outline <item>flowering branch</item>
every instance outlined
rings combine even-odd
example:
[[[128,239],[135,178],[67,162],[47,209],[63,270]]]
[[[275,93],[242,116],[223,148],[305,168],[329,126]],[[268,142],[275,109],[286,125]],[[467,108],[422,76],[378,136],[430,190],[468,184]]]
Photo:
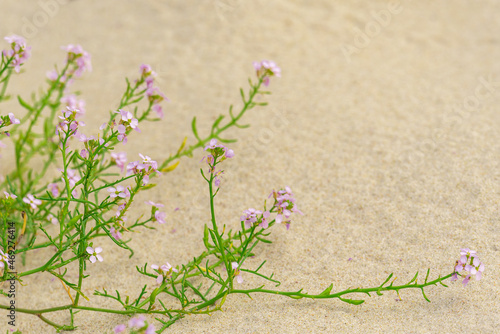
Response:
[[[209,314],[221,310],[227,297],[232,294],[266,293],[297,299],[337,299],[357,306],[365,300],[345,298],[349,294],[381,294],[385,291],[395,291],[398,296],[401,289],[419,289],[428,302],[424,288],[438,283],[446,287],[444,280],[465,277],[462,283],[465,287],[472,278],[481,279],[485,266],[474,251],[463,248],[452,273],[428,282],[430,268],[423,283],[418,283],[418,273],[406,284],[394,285],[393,273],[380,285],[372,288],[352,288],[332,293],[333,283],[318,294],[309,294],[300,289],[296,291],[269,290],[263,285],[253,288],[240,288],[249,274],[277,287],[282,283],[272,274],[261,271],[266,263],[264,259],[256,269],[247,268],[246,261],[249,257],[258,256],[258,245],[273,243],[269,238],[272,226],[283,225],[288,231],[296,214],[302,214],[290,187],[272,191],[262,209],[247,208],[239,219],[240,227],[234,232],[216,218],[216,198],[221,188],[225,171],[220,168],[236,154],[223,144],[236,140],[222,138],[223,132],[232,127],[245,128],[249,125],[239,123],[245,113],[256,106],[265,106],[266,102],[256,102],[258,95],[271,93],[261,89],[269,85],[271,77],[279,77],[282,71],[271,60],[253,64],[258,78],[255,83],[249,80],[250,87],[247,95],[241,88],[242,108],[235,116],[230,106],[228,120],[222,115],[216,119],[206,137],[199,136],[195,116],[191,124],[196,143],[186,148],[186,138],[178,150],[160,164],[147,155],[139,154],[140,159],[128,162],[125,152],[113,152],[120,145],[126,144],[143,121],[158,121],[164,117],[161,103],[169,100],[155,85],[156,73],[147,65],[141,65],[136,81],[126,80],[126,88],[117,108],[109,112],[109,119],[90,135],[83,132],[85,124],[81,119],[85,112],[85,103],[69,92],[72,82],[91,69],[90,55],[78,45],[63,46],[67,58],[61,70],[55,69],[47,74],[49,88],[30,104],[18,96],[19,104],[26,110],[26,114],[18,120],[12,112],[0,117],[0,129],[10,127],[0,134],[11,138],[14,146],[15,169],[0,182],[5,197],[0,198],[0,258],[1,282],[12,280],[22,282],[23,277],[43,272],[51,274],[60,281],[72,303],[40,310],[16,308],[17,312],[35,315],[58,331],[75,329],[74,313],[78,311],[102,312],[133,316],[128,323],[116,326],[115,333],[160,333],[186,315]],[[148,200],[151,214],[127,221],[137,194],[153,187],[150,179],[175,169],[183,156],[191,156],[196,148],[204,148],[207,154],[201,161],[205,164],[199,171],[207,183],[210,208],[210,224],[205,225],[202,241],[206,250],[185,264],[175,266],[167,262],[137,267],[138,273],[151,279],[152,284],[143,286],[134,299],[116,292],[95,291],[93,295],[111,299],[119,304],[119,310],[80,305],[80,298],[90,299],[84,292],[87,265],[97,266],[105,260],[107,250],[100,246],[101,238],[110,238],[116,246],[135,254],[128,244],[134,232],[141,227],[153,229],[167,223],[162,204]],[[30,48],[21,37],[6,37],[11,49],[2,51],[0,66],[0,102],[8,98],[6,91],[9,79],[28,60]],[[52,253],[33,269],[13,271],[15,256],[21,254],[23,261],[30,251],[44,248],[54,249]],[[70,323],[62,326],[46,318],[46,313],[69,311]],[[154,314],[162,327],[157,330],[144,319],[144,314]],[[78,278],[75,283],[67,275],[71,263],[78,264]],[[37,154],[45,158],[36,170],[29,164]],[[57,168],[58,176],[48,180],[47,174],[51,167]],[[0,289],[0,294],[8,297],[9,293]],[[10,233],[12,226],[21,233]],[[9,310],[8,303],[0,308]],[[6,145],[0,141],[0,148]]]

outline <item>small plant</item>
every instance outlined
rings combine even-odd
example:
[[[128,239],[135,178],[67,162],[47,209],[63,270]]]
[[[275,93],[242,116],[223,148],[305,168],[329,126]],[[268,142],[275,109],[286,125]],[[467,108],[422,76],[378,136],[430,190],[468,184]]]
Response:
[[[78,45],[70,45],[63,48],[66,53],[65,63],[47,74],[47,88],[28,102],[21,96],[17,97],[19,103],[26,111],[24,115],[9,113],[0,119],[1,139],[10,139],[14,148],[13,169],[0,182],[0,187],[5,196],[0,199],[0,262],[2,293],[7,300],[0,308],[10,312],[14,293],[9,290],[9,282],[22,282],[24,277],[46,271],[61,282],[68,296],[68,301],[62,305],[40,310],[15,307],[15,311],[36,315],[58,331],[75,329],[74,314],[78,311],[106,312],[131,316],[129,323],[116,326],[115,333],[160,333],[186,315],[210,314],[221,309],[228,295],[265,293],[297,299],[335,299],[359,306],[364,300],[351,298],[352,294],[381,295],[385,290],[398,292],[405,289],[419,289],[428,302],[423,288],[463,277],[464,287],[474,277],[479,281],[485,268],[473,250],[463,249],[451,273],[429,280],[430,268],[423,282],[418,282],[418,272],[407,284],[395,285],[392,273],[378,286],[332,292],[333,283],[317,294],[310,294],[301,289],[294,291],[282,291],[278,289],[280,282],[273,274],[267,275],[262,272],[266,259],[254,268],[247,265],[246,260],[256,255],[261,244],[270,244],[269,235],[276,224],[291,229],[293,216],[302,215],[290,186],[273,190],[261,209],[250,208],[243,211],[238,230],[228,230],[225,224],[217,220],[215,200],[220,188],[228,161],[237,155],[225,145],[234,141],[223,137],[224,132],[231,127],[245,128],[249,126],[240,122],[245,113],[256,106],[265,106],[266,102],[257,102],[258,97],[270,93],[264,90],[270,83],[271,78],[281,76],[281,70],[271,60],[254,63],[257,79],[250,80],[247,94],[241,88],[242,106],[237,114],[229,107],[229,114],[219,116],[212,125],[209,134],[203,137],[199,135],[195,117],[191,123],[195,143],[188,147],[186,137],[176,152],[159,162],[146,154],[138,153],[139,159],[127,162],[126,153],[114,151],[134,138],[144,121],[160,121],[164,115],[162,103],[168,100],[155,84],[155,72],[147,65],[141,65],[138,79],[126,82],[125,92],[117,106],[109,112],[107,120],[97,129],[87,129],[82,119],[86,105],[70,89],[73,81],[92,69],[90,55]],[[174,265],[157,258],[137,268],[138,273],[151,279],[151,284],[138,288],[135,298],[119,292],[95,291],[94,295],[115,300],[117,309],[105,309],[79,305],[81,298],[92,299],[83,293],[87,265],[97,266],[106,259],[107,250],[101,247],[103,238],[108,238],[131,256],[135,253],[129,243],[136,230],[143,228],[160,228],[165,222],[165,213],[161,211],[163,204],[147,201],[152,210],[145,218],[131,219],[129,211],[138,193],[154,187],[155,178],[175,170],[182,156],[191,156],[198,147],[206,151],[200,172],[207,185],[211,222],[205,225],[202,241],[206,249],[187,263]],[[0,102],[11,97],[6,94],[8,82],[28,58],[30,49],[20,36],[6,37],[11,49],[3,51],[0,66]],[[21,271],[15,266],[18,256],[22,262],[37,249],[53,249],[49,258],[40,259],[37,267]],[[56,324],[48,318],[48,313],[67,310],[70,316],[70,324]],[[252,274],[273,287],[268,289],[264,284],[251,288],[243,288],[242,282]],[[78,263],[78,280],[68,280],[68,264]],[[152,314],[159,323],[158,329],[145,321],[144,314]]]

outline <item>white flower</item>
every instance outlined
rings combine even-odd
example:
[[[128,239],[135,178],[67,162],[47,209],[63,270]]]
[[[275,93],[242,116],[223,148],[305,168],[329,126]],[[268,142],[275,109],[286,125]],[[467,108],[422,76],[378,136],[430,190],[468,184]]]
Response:
[[[87,253],[91,255],[89,259],[91,263],[95,263],[97,259],[98,260],[102,263],[103,259],[101,255],[98,254],[102,252],[102,248],[100,247],[96,247],[95,250],[91,247],[90,246],[86,248]]]
[[[23,198],[23,201],[31,206],[32,209],[36,209],[38,205],[39,205],[43,202],[41,200],[34,198],[35,197],[31,194],[28,194],[27,197]]]

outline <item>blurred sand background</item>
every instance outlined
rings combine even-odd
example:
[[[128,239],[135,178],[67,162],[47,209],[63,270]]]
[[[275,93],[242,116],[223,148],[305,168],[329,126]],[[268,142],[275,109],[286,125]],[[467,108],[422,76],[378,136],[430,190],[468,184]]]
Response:
[[[333,282],[335,292],[350,287],[376,287],[393,271],[401,284],[431,267],[431,278],[450,273],[462,246],[477,250],[487,267],[483,279],[464,288],[457,282],[425,290],[432,303],[425,302],[419,291],[401,291],[402,302],[391,292],[379,297],[351,296],[367,299],[363,306],[352,306],[337,300],[293,300],[269,295],[229,296],[224,311],[210,316],[191,316],[176,323],[165,333],[291,333],[308,332],[365,333],[500,332],[500,222],[499,218],[500,186],[500,3],[496,1],[400,1],[393,5],[387,1],[268,1],[218,0],[196,1],[53,1],[1,0],[0,5],[0,35],[26,35],[33,54],[24,67],[26,73],[12,78],[9,93],[25,96],[44,86],[45,72],[65,59],[60,45],[79,44],[92,55],[93,70],[74,85],[87,103],[86,129],[97,128],[117,104],[125,86],[124,77],[136,78],[140,63],[149,63],[159,74],[159,86],[172,101],[164,106],[166,117],[161,123],[147,123],[123,147],[134,161],[140,152],[160,161],[178,148],[185,135],[193,143],[189,121],[197,115],[200,133],[206,134],[217,115],[226,113],[230,104],[240,107],[239,87],[247,87],[247,77],[254,77],[252,60],[273,59],[282,69],[282,78],[272,80],[268,107],[254,109],[243,118],[252,127],[228,132],[239,141],[231,145],[237,156],[225,165],[226,174],[217,201],[218,221],[236,228],[242,211],[250,207],[260,208],[271,189],[289,185],[305,215],[296,218],[289,232],[281,226],[273,227],[272,245],[262,245],[247,265],[251,268],[267,258],[264,273],[274,272],[284,291],[301,289],[316,294]],[[147,262],[181,264],[201,252],[203,225],[209,221],[207,189],[199,173],[201,150],[191,158],[182,159],[179,169],[158,179],[159,186],[140,196],[133,213],[136,217],[150,210],[144,199],[166,204],[167,224],[156,231],[147,231],[131,243],[137,254],[129,261],[128,254],[111,243],[102,243],[104,262],[88,267],[84,290],[96,305],[118,308],[118,304],[92,295],[94,289],[120,290],[124,294],[137,295],[142,284],[155,283],[140,276],[134,268]],[[18,307],[44,308],[69,303],[59,282],[41,274],[19,289]],[[85,312],[76,315],[77,333],[111,333],[115,325],[128,321],[125,316]],[[33,315],[16,314],[22,333],[51,333],[56,332]],[[15,102],[1,104],[2,113],[23,111]],[[3,174],[10,168],[8,150],[3,152],[0,170]],[[68,323],[67,313],[47,315],[52,321]],[[250,288],[263,283],[246,275],[243,287]],[[5,311],[0,311],[0,334],[7,329]],[[380,23],[375,18],[380,11],[389,15]],[[35,256],[26,265],[31,269],[38,263]]]

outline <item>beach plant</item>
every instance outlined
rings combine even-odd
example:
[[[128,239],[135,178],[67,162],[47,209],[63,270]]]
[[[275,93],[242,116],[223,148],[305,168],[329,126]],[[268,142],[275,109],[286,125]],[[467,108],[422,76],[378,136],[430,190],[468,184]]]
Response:
[[[365,301],[353,295],[381,295],[386,291],[393,291],[399,296],[401,289],[419,289],[426,300],[425,288],[462,277],[464,287],[473,278],[480,280],[485,267],[474,250],[462,249],[458,260],[448,274],[431,279],[428,269],[423,280],[418,281],[419,272],[406,284],[396,284],[392,273],[379,285],[366,288],[351,288],[333,293],[333,284],[321,288],[318,293],[308,293],[301,289],[285,291],[279,289],[280,282],[273,274],[265,274],[266,259],[255,266],[246,263],[249,258],[259,256],[259,246],[272,243],[269,237],[273,227],[292,229],[294,217],[303,214],[292,191],[288,186],[272,190],[261,207],[242,210],[242,215],[234,219],[240,224],[236,230],[230,229],[216,217],[216,197],[225,181],[222,177],[238,154],[225,145],[235,141],[224,136],[228,128],[245,128],[250,125],[241,123],[242,117],[254,107],[267,105],[262,100],[273,77],[281,77],[281,69],[272,61],[254,62],[256,78],[248,80],[248,91],[240,90],[242,101],[238,113],[231,106],[227,115],[218,116],[205,136],[200,135],[195,117],[191,124],[195,143],[187,146],[187,137],[183,139],[177,151],[167,156],[151,158],[143,152],[137,154],[140,159],[128,161],[125,152],[117,152],[121,146],[135,139],[142,123],[160,121],[164,116],[163,105],[168,99],[156,85],[156,74],[149,65],[141,65],[136,80],[126,80],[125,91],[117,105],[108,113],[106,121],[97,129],[87,129],[82,119],[85,113],[85,103],[71,88],[73,82],[91,70],[91,55],[78,45],[69,45],[62,48],[65,54],[64,62],[47,73],[46,88],[30,97],[16,96],[24,112],[0,112],[0,147],[12,146],[13,156],[1,167],[10,171],[0,179],[0,265],[1,309],[6,310],[8,323],[14,330],[16,326],[15,313],[19,312],[34,315],[57,331],[77,329],[75,312],[97,312],[121,314],[131,319],[115,326],[114,333],[162,333],[170,326],[187,315],[210,314],[221,309],[229,295],[263,293],[298,299],[334,299],[357,306]],[[196,149],[204,149],[205,155],[200,164],[200,181],[205,182],[210,212],[210,223],[204,225],[204,233],[200,238],[205,250],[185,264],[170,263],[151,252],[151,262],[137,268],[137,275],[144,275],[152,283],[136,287],[136,296],[129,296],[119,291],[96,290],[93,296],[85,295],[84,288],[87,266],[98,266],[111,251],[102,247],[103,240],[108,239],[130,256],[134,254],[129,242],[140,234],[131,233],[143,229],[161,229],[167,223],[162,204],[147,200],[147,213],[133,220],[130,211],[132,205],[144,208],[144,203],[137,203],[136,194],[152,188],[156,178],[173,171],[184,156],[191,157]],[[37,275],[44,272],[60,281],[67,297],[67,302],[44,309],[19,307],[15,301],[16,291],[28,276]],[[7,94],[8,82],[19,74],[30,55],[30,48],[20,36],[5,37],[8,48],[2,52],[0,67],[0,103],[12,97]],[[112,299],[117,308],[103,308],[81,305],[82,297],[92,303],[98,297]],[[67,310],[70,319],[68,324],[58,324],[50,319],[50,313]],[[244,281],[251,276],[263,281],[258,286],[247,288]],[[78,280],[70,280],[68,273],[76,267]],[[34,268],[26,268],[26,257],[33,257]],[[145,314],[153,315],[157,321],[156,325],[146,321]],[[45,249],[48,256],[44,258],[34,252]]]

